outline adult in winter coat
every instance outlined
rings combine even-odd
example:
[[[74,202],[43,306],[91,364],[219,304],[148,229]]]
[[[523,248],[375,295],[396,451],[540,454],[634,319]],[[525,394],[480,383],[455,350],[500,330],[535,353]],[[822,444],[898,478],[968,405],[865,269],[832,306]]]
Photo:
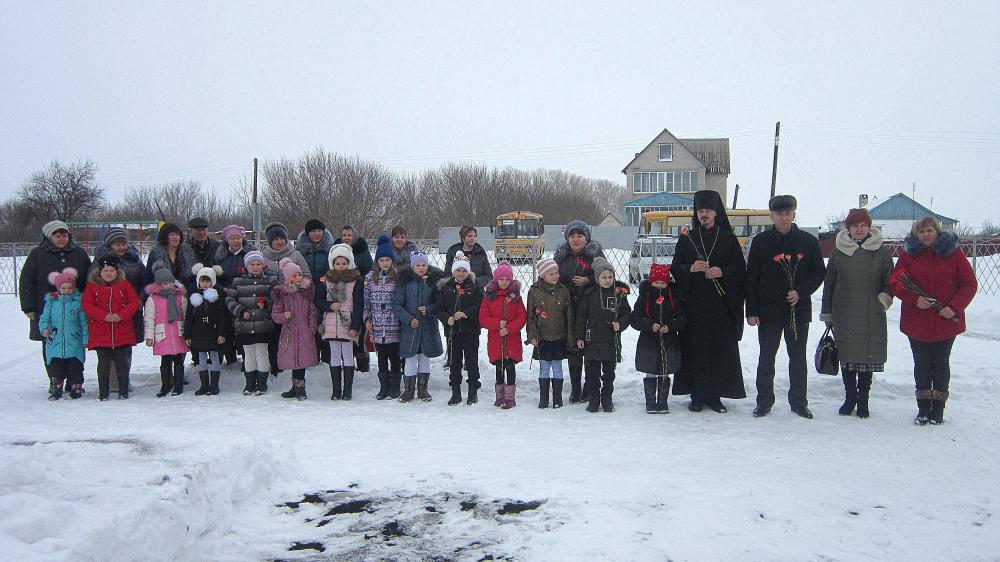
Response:
[[[272,302],[271,317],[275,324],[281,325],[278,350],[276,359],[279,369],[292,369],[292,387],[280,396],[287,398],[306,399],[305,382],[305,370],[318,364],[314,335],[319,321],[319,313],[314,303],[314,293],[310,276],[304,275],[300,266],[286,256],[279,264],[284,282],[275,286],[272,292]]]
[[[811,419],[812,414],[808,407],[806,354],[809,322],[811,317],[811,296],[820,286],[825,276],[825,267],[817,239],[810,234],[800,230],[793,222],[797,203],[794,197],[789,195],[777,195],[769,201],[770,217],[774,227],[753,237],[748,260],[746,287],[746,312],[748,325],[757,326],[760,349],[756,380],[757,402],[753,414],[756,418],[769,414],[775,400],[773,386],[775,357],[783,334],[789,359],[789,385],[788,400],[792,411],[804,418]]]
[[[289,243],[287,227],[280,223],[274,222],[267,225],[265,229],[265,236],[268,244],[260,250],[265,260],[265,267],[277,273],[280,281],[284,282],[283,273],[279,264],[282,259],[289,258],[298,266],[304,275],[311,278],[311,272],[301,252],[294,246]]]
[[[218,250],[223,243],[210,237],[209,232],[209,223],[206,218],[198,217],[188,220],[188,237],[183,249],[186,254],[186,260],[190,263],[200,263],[207,267],[211,267],[216,264],[214,260]]]
[[[81,295],[76,288],[78,273],[74,268],[66,268],[60,272],[49,273],[49,281],[58,291],[46,295],[44,304],[39,320],[39,328],[45,340],[45,356],[53,381],[51,388],[50,399],[60,399],[64,381],[69,386],[70,398],[77,399],[81,396],[83,381],[83,367],[85,360],[85,350],[88,340],[88,323],[81,304]]]
[[[515,365],[523,360],[521,333],[527,322],[527,316],[520,290],[520,283],[514,279],[512,268],[508,262],[502,261],[496,268],[494,277],[485,289],[485,295],[480,307],[479,324],[488,331],[488,359],[496,368],[495,399],[494,406],[509,409],[516,406],[516,378]]]
[[[158,230],[156,243],[150,250],[143,279],[145,286],[154,283],[154,269],[159,263],[171,272],[175,279],[185,285],[185,289],[189,292],[193,285],[193,275],[190,269],[196,262],[189,261],[193,255],[190,251],[185,252],[183,244],[184,238],[179,226],[172,223],[165,223]]]
[[[450,271],[457,252],[461,251],[470,263],[470,272],[475,278],[477,285],[481,288],[485,288],[493,276],[492,269],[486,251],[477,241],[478,233],[474,226],[464,225],[459,230],[460,242],[454,244],[449,247],[446,253],[445,272]]]
[[[691,395],[689,410],[698,412],[705,406],[720,414],[727,411],[720,398],[746,398],[738,344],[743,332],[744,281],[746,265],[738,239],[734,234],[719,192],[704,189],[695,193],[692,227],[686,234],[682,234],[677,243],[671,271],[683,291],[688,313],[687,328],[680,334],[683,359],[675,379],[673,391],[675,395]]]
[[[435,286],[445,275],[442,271],[429,265],[426,253],[414,252],[409,255],[411,266],[399,272],[393,302],[393,311],[400,324],[400,356],[405,360],[404,369],[404,390],[400,398],[400,402],[409,402],[414,398],[414,390],[422,401],[431,401],[431,396],[428,390],[430,371],[430,358],[441,356],[443,352],[435,309],[437,302]]]
[[[244,259],[245,273],[234,279],[225,304],[233,318],[233,332],[235,336],[236,344],[242,347],[244,352],[244,371],[246,383],[243,395],[259,395],[268,391],[267,380],[270,369],[268,346],[276,329],[271,317],[272,301],[271,294],[274,287],[279,283],[277,273],[264,269],[263,257],[259,251],[254,250],[247,253]]]
[[[198,396],[206,395],[216,395],[220,393],[221,363],[220,356],[229,333],[228,321],[229,316],[223,295],[215,288],[218,276],[222,270],[220,266],[206,267],[201,264],[197,264],[191,268],[195,275],[197,288],[189,297],[184,329],[186,341],[193,354],[198,354],[199,375],[201,387],[194,393]]]
[[[411,253],[419,251],[415,243],[408,239],[408,234],[406,229],[401,225],[396,225],[390,230],[391,244],[391,248],[393,252],[393,258],[394,266],[398,272],[405,268],[410,267],[410,262],[409,257]]]
[[[671,267],[663,264],[652,264],[648,279],[640,282],[638,297],[630,317],[632,327],[640,333],[637,342],[635,356],[635,366],[637,371],[643,374],[644,393],[647,413],[669,413],[668,398],[671,383],[669,375],[678,372],[682,365],[681,340],[677,332],[683,332],[688,324],[683,291],[670,279]]]
[[[107,400],[112,389],[117,391],[120,399],[127,399],[129,391],[129,377],[133,347],[138,342],[133,323],[134,317],[139,317],[141,326],[140,299],[126,278],[126,272],[115,254],[107,254],[95,261],[82,297],[82,307],[87,316],[89,336],[88,349],[96,350],[98,358],[97,368],[100,400]],[[118,384],[113,388],[110,383],[113,365]]]
[[[344,225],[341,230],[341,237],[336,240],[336,244],[345,244],[351,248],[356,268],[362,277],[368,274],[373,268],[373,259],[367,242],[363,237],[357,236],[352,225]],[[366,372],[370,371],[370,355],[368,349],[364,346],[367,335],[363,323],[353,344],[357,372]]]
[[[481,386],[478,358],[480,329],[479,320],[479,309],[484,293],[477,283],[475,275],[470,272],[470,263],[463,253],[458,253],[457,258],[452,263],[452,277],[439,280],[436,286],[438,292],[435,312],[443,327],[447,342],[446,351],[449,362],[449,384],[452,389],[452,397],[447,404],[456,405],[462,401],[461,388],[463,363],[468,373],[468,406],[478,402],[478,390]]]
[[[914,360],[914,374],[918,412],[915,423],[919,425],[943,423],[943,411],[949,396],[950,373],[950,356],[955,337],[966,330],[965,311],[974,297],[978,286],[975,274],[963,252],[959,248],[959,241],[953,233],[941,231],[939,223],[932,217],[924,217],[914,223],[890,279],[893,292],[902,302],[900,330],[908,336]]]
[[[328,258],[329,270],[322,279],[326,290],[322,300],[317,302],[317,307],[323,314],[322,327],[324,344],[328,346],[330,351],[330,372],[332,384],[331,400],[353,400],[353,383],[356,366],[354,344],[360,332],[363,321],[364,297],[364,287],[360,273],[355,266],[354,257],[349,244],[336,244],[331,248]]]
[[[75,244],[66,224],[58,220],[47,222],[42,228],[42,239],[38,246],[31,250],[21,269],[18,288],[21,310],[30,320],[29,338],[33,341],[42,342],[43,358],[47,376],[49,363],[45,356],[45,343],[38,327],[38,317],[43,311],[46,296],[58,289],[51,284],[48,278],[50,273],[62,271],[69,266],[82,273],[89,270],[90,260],[85,250]],[[86,278],[78,281],[78,289],[82,290],[86,284]]]
[[[840,415],[851,415],[856,405],[858,418],[869,418],[869,393],[874,372],[883,372],[887,354],[887,339],[886,312],[892,303],[889,284],[893,263],[889,249],[882,244],[882,236],[878,230],[871,228],[871,217],[865,209],[852,209],[844,221],[845,228],[838,233],[835,240],[835,248],[828,261],[824,284],[820,319],[833,329],[838,348],[838,353],[845,390],[845,400],[839,411]]]
[[[316,303],[322,313],[323,311],[322,303],[326,297],[326,287],[322,279],[328,268],[328,259],[330,250],[334,244],[334,238],[332,234],[320,219],[312,218],[307,220],[302,231],[296,241],[296,247],[302,255],[308,267],[315,292]],[[319,360],[324,363],[330,363],[330,353],[329,346],[324,343],[321,334],[316,334],[316,340]]]
[[[136,295],[143,295],[143,277],[145,267],[138,249],[133,245],[129,244],[125,230],[118,227],[111,227],[104,233],[104,242],[96,248],[93,263],[90,269],[91,275],[97,268],[97,263],[109,256],[114,256],[118,261],[118,267],[123,271],[125,278],[132,288]],[[143,322],[141,313],[133,315],[133,324],[136,344],[143,340]],[[111,377],[111,390],[115,390],[116,379]],[[88,275],[88,279],[92,276]]]
[[[575,318],[574,337],[579,349],[585,350],[586,386],[589,391],[588,412],[594,413],[601,409],[609,413],[614,411],[613,397],[616,364],[622,360],[620,333],[628,327],[630,320],[630,309],[628,301],[629,286],[615,279],[615,270],[605,258],[595,258],[592,269],[597,282],[585,288]]]
[[[580,301],[586,289],[594,284],[595,280],[592,265],[595,258],[604,256],[603,249],[600,243],[591,239],[591,229],[584,221],[572,220],[564,228],[565,241],[554,251],[553,259],[559,267],[560,282],[568,288],[570,292],[574,314],[578,311]],[[575,346],[569,346],[567,360],[570,373],[571,384],[570,403],[590,401],[585,390],[581,388],[584,354]]]

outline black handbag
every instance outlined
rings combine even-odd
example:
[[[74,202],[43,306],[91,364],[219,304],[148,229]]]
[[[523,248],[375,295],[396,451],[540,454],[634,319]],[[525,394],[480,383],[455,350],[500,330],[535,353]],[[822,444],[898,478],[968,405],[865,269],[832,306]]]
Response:
[[[817,373],[835,376],[839,375],[838,347],[834,338],[831,333],[832,327],[827,327],[819,341],[815,355],[815,369]]]

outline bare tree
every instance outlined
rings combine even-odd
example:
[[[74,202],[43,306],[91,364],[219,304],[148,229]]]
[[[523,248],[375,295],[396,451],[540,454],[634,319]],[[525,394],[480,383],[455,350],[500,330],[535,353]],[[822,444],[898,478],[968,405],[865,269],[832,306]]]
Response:
[[[22,185],[17,195],[31,211],[32,215],[39,219],[58,218],[67,221],[79,220],[93,218],[103,209],[105,202],[103,189],[99,187],[95,178],[96,166],[94,162],[87,160],[65,165],[53,160],[46,169],[34,173]]]

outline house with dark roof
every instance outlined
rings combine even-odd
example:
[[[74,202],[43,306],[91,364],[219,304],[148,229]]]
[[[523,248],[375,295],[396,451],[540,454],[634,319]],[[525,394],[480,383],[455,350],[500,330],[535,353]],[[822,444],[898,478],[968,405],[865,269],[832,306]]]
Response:
[[[938,220],[945,231],[954,231],[959,221],[934,212],[902,193],[897,193],[869,210],[874,226],[880,230],[885,239],[901,239],[909,234],[913,224],[916,220],[926,216],[932,216]]]
[[[627,186],[635,198],[624,205],[625,226],[639,226],[642,213],[649,211],[683,211],[692,209],[694,192],[703,189],[712,189],[719,192],[725,202],[727,195],[727,182],[730,169],[729,138],[679,139],[665,128],[642,151],[638,152],[622,171],[626,176]]]

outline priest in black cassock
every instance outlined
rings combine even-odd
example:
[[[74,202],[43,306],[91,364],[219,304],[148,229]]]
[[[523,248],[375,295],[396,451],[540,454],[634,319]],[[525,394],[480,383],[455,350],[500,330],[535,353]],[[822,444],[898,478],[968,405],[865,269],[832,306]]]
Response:
[[[679,236],[672,265],[672,272],[684,292],[688,308],[688,326],[681,334],[682,363],[673,388],[674,395],[691,395],[689,410],[699,412],[706,406],[716,412],[727,412],[720,398],[746,398],[738,346],[743,332],[744,278],[746,270],[744,255],[727,216],[720,194],[712,190],[702,190],[694,193],[694,216],[691,230]]]

